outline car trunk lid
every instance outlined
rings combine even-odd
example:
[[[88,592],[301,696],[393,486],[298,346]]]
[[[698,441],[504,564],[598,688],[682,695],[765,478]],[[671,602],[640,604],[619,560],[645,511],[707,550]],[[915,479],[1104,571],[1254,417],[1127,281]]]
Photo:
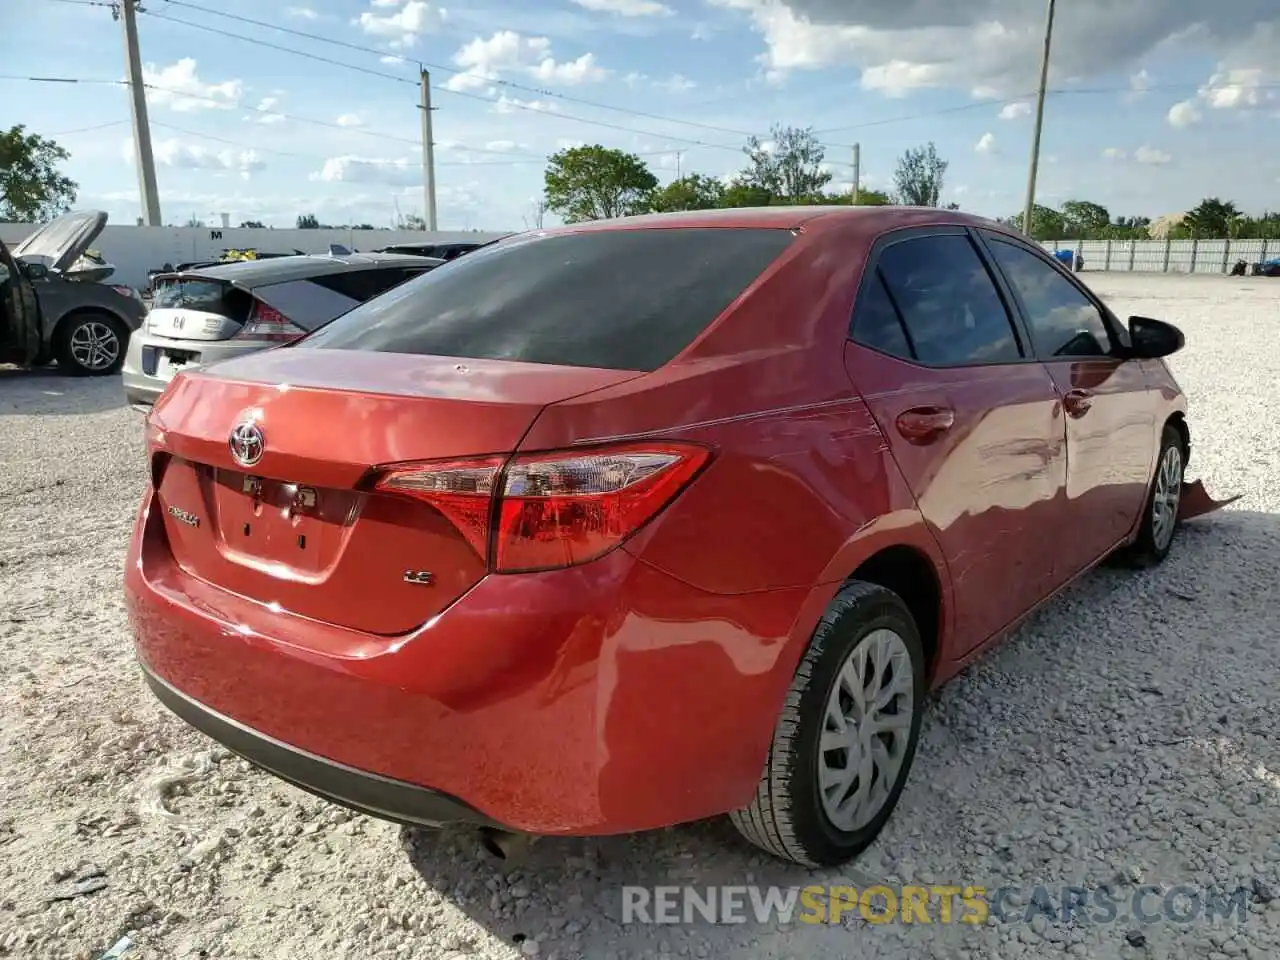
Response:
[[[309,618],[381,635],[407,633],[439,612],[486,575],[487,559],[449,518],[424,501],[371,490],[374,468],[411,461],[455,461],[511,453],[546,404],[635,378],[636,372],[287,347],[252,355],[177,378],[151,416],[153,471],[171,551],[187,573],[239,594]],[[246,422],[260,430],[261,459],[247,465],[232,456],[231,432]]]

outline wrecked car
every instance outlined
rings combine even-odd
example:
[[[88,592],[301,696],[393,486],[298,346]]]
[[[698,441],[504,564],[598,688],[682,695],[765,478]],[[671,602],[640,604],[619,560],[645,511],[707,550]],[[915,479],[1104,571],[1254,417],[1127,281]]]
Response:
[[[141,326],[147,311],[139,292],[128,286],[105,283],[116,269],[89,247],[108,221],[105,211],[85,211],[68,214],[40,227],[9,251],[0,240],[0,260],[5,272],[0,279],[0,362],[29,367],[42,366],[56,360],[59,370],[72,375],[112,375],[121,369],[130,337]]]
[[[177,374],[146,420],[149,475],[125,566],[125,593],[142,672],[157,698],[179,717],[271,773],[340,804],[403,824],[473,824],[499,856],[537,835],[584,836],[643,831],[727,813],[747,840],[775,856],[813,867],[846,863],[875,840],[894,810],[913,764],[927,696],[1104,558],[1153,567],[1174,550],[1180,522],[1221,505],[1183,477],[1193,443],[1187,401],[1164,360],[1184,347],[1182,332],[1157,318],[1119,318],[1065,265],[1006,225],[942,209],[770,207],[643,216],[576,224],[505,239],[366,302],[284,347]]]

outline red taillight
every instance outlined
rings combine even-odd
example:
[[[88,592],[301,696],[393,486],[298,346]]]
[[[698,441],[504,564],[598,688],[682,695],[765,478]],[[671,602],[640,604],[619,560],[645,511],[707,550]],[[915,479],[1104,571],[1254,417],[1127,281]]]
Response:
[[[481,556],[491,558],[494,571],[508,573],[573,566],[598,558],[621,544],[670,503],[706,463],[711,453],[704,448],[685,444],[652,443],[622,445],[586,452],[569,451],[514,457],[503,467],[503,458],[411,465],[389,469],[377,480],[376,489],[412,496],[433,505],[455,524]]]
[[[376,489],[407,495],[431,504],[455,525],[481,557],[487,557],[494,482],[505,459],[500,457],[476,461],[431,463],[392,469],[381,475],[376,484]]]
[[[306,331],[291,322],[279,311],[259,301],[255,301],[249,319],[234,338],[241,339],[257,340],[273,342],[288,342],[301,337]]]

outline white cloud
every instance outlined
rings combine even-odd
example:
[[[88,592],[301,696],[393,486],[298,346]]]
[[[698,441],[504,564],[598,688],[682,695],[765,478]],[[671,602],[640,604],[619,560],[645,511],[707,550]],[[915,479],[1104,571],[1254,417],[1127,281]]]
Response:
[[[1116,147],[1107,147],[1102,152],[1102,156],[1107,160],[1119,162],[1130,160],[1138,164],[1151,165],[1167,165],[1173,160],[1172,156],[1166,152],[1147,145],[1142,145],[1134,150],[1131,155],[1126,150]]]
[[[254,113],[244,118],[252,122],[268,125],[273,125],[284,121],[286,117],[274,109],[279,102],[278,97],[267,97],[260,100]]]
[[[407,62],[404,58],[393,55],[385,55],[380,58],[381,63],[389,65],[401,65]]]
[[[698,84],[678,73],[665,80],[658,82],[654,85],[672,93],[682,93],[687,92],[696,88]]]
[[[187,144],[176,137],[153,141],[152,145],[153,155],[157,165],[175,169],[198,170],[234,173],[247,180],[252,174],[264,169],[266,165],[259,154],[251,149],[236,150],[230,149],[215,150],[200,144]],[[121,142],[120,156],[131,165],[135,162],[134,147],[131,139],[126,139]]]
[[[147,87],[148,103],[154,107],[166,107],[178,112],[188,112],[205,109],[232,109],[238,105],[243,94],[243,83],[238,78],[217,83],[206,83],[199,78],[196,59],[186,57],[162,68],[149,63],[143,66],[143,80]]]
[[[355,114],[344,114],[336,117],[336,122],[339,126],[346,127],[358,127],[363,125],[363,121],[361,117]]]
[[[587,53],[571,61],[558,61],[553,57],[550,38],[544,37],[527,37],[509,29],[493,33],[488,39],[477,37],[460,48],[453,57],[453,62],[463,71],[449,78],[446,85],[449,89],[459,91],[474,91],[488,88],[504,74],[522,74],[542,81],[573,85],[605,79],[609,72],[598,66],[594,53]]]
[[[314,9],[303,6],[291,6],[286,8],[285,12],[287,16],[295,18],[313,21],[319,19],[319,15]]]
[[[862,70],[864,87],[894,95],[920,87],[947,87],[1007,96],[1036,87],[1044,25],[1043,4],[1016,0],[979,0],[969,5],[948,0],[913,0],[903,3],[873,3],[868,0],[707,0],[712,5],[744,14],[765,43],[759,59],[766,71],[783,72],[845,66]],[[1134,67],[1149,54],[1180,54],[1193,45],[1236,67],[1277,62],[1280,58],[1280,14],[1273,0],[1235,0],[1225,15],[1208,17],[1202,0],[1130,0],[1122,5],[1109,0],[1075,0],[1055,23],[1051,83],[1058,84]]]
[[[510,140],[496,140],[485,143],[484,150],[494,152],[511,152],[520,149],[519,145],[515,142]]]
[[[312,173],[309,178],[313,181],[326,182],[371,183],[386,185],[409,185],[421,183],[423,174],[420,162],[416,159],[404,158],[391,159],[381,158],[365,158],[353,156],[340,156],[327,159],[321,170]]]
[[[1212,109],[1235,109],[1257,106],[1275,96],[1274,92],[1266,87],[1268,77],[1262,68],[1246,68],[1225,70],[1214,73],[1199,91],[1199,95]]]
[[[1195,124],[1203,117],[1193,101],[1187,100],[1175,104],[1168,112],[1167,121],[1171,126],[1182,128]]]
[[[976,152],[983,154],[989,154],[995,151],[995,139],[993,133],[984,133],[974,146]]]
[[[1158,149],[1143,145],[1138,148],[1134,151],[1133,158],[1137,163],[1149,165],[1166,165],[1172,161],[1171,155]]]
[[[1017,101],[1005,105],[999,112],[999,119],[1007,121],[1029,116],[1031,112],[1031,104],[1026,101]]]
[[[433,6],[425,0],[408,0],[393,13],[376,13],[371,10],[362,12],[354,22],[368,35],[386,40],[394,47],[411,47],[421,35],[431,31],[447,20],[447,12],[442,8]],[[397,3],[375,2],[371,5],[376,8],[387,9],[397,7]]]
[[[674,12],[671,7],[656,0],[572,0],[575,4],[589,11],[596,12],[610,13],[625,17],[671,16]]]
[[[525,100],[503,94],[494,101],[493,112],[504,114],[510,114],[520,110],[527,111],[556,112],[558,108],[553,103],[543,100]]]
[[[1130,87],[1133,92],[1140,94],[1147,92],[1150,88],[1152,84],[1152,77],[1145,69],[1141,69],[1130,77]]]

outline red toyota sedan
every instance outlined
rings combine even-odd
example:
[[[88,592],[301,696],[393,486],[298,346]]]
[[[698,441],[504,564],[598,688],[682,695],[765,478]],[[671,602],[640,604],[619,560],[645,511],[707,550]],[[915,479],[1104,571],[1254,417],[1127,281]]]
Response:
[[[410,825],[475,824],[497,849],[513,837],[634,832],[727,813],[748,839],[778,856],[812,866],[851,860],[885,826],[909,775],[926,695],[1075,578],[1112,555],[1149,565],[1167,556],[1180,520],[1218,505],[1182,479],[1190,448],[1185,400],[1162,358],[1184,345],[1178,329],[1152,318],[1120,320],[1045,251],[1002,225],[953,211],[891,208],[757,208],[629,218],[514,235],[374,299],[291,345],[178,375],[147,418],[149,482],[127,560],[126,590],[141,668],[156,696],[181,718],[278,777],[351,808]]]

